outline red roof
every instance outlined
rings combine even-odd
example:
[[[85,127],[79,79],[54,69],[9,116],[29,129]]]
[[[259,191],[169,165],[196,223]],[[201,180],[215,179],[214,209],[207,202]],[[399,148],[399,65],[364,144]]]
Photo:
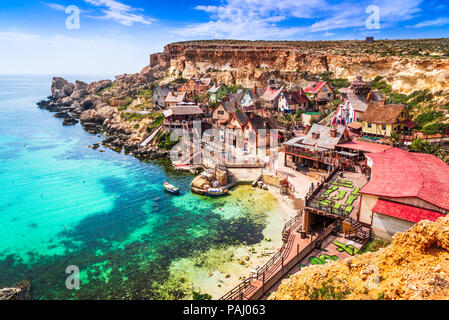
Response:
[[[357,141],[351,141],[343,143],[342,143],[335,146],[348,149],[357,150],[365,152],[373,153],[385,151],[392,148],[391,146],[380,144],[367,142]]]
[[[372,174],[369,183],[362,188],[361,193],[395,198],[410,197],[416,197],[443,209],[449,210],[449,166],[434,156],[433,155],[407,152],[398,148],[394,148],[382,152],[372,153],[366,156],[370,158],[373,162]]]
[[[300,90],[302,91],[298,91],[293,93],[297,99],[300,103],[309,103],[310,101],[310,99],[306,96],[304,91]]]
[[[306,93],[310,93],[317,94],[324,86],[327,82],[321,82],[319,83],[314,83],[309,87],[304,90]]]
[[[435,221],[439,218],[445,216],[445,215],[437,212],[394,202],[379,199],[372,210],[374,212],[386,215],[415,223],[417,223],[422,220],[426,220]]]

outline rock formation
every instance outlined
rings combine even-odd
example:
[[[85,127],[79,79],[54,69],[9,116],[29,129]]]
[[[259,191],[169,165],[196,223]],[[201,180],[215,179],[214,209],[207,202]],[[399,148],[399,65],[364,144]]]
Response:
[[[0,288],[0,301],[3,300],[27,300],[30,298],[29,293],[30,288],[30,284],[28,281],[24,281],[17,286],[18,287],[6,288]]]
[[[449,217],[443,217],[436,222],[422,221],[403,233],[399,233],[394,236],[391,245],[376,252],[359,255],[340,261],[331,262],[325,265],[305,267],[298,273],[283,281],[277,292],[271,295],[269,299],[278,300],[333,299],[387,299],[391,300],[402,299],[420,300],[425,299],[433,300],[438,299],[446,299],[449,295],[449,237]]]
[[[408,92],[418,89],[429,89],[433,92],[449,88],[449,60],[446,56],[439,58],[427,56],[406,56],[411,46],[417,47],[427,45],[432,48],[425,39],[413,42],[405,41],[380,41],[373,44],[367,44],[363,41],[293,42],[208,41],[188,42],[168,44],[162,53],[151,55],[150,65],[145,72],[164,69],[167,71],[166,83],[180,77],[189,78],[193,76],[200,77],[211,77],[226,83],[236,83],[247,87],[260,86],[266,85],[268,79],[273,78],[286,83],[303,84],[305,76],[309,74],[319,74],[330,71],[337,77],[352,79],[361,74],[365,79],[372,79],[378,75],[383,77],[392,84],[395,91]]]
[[[109,136],[102,144],[117,151],[124,149],[126,153],[130,153],[141,159],[151,159],[168,156],[168,152],[150,145],[143,147],[139,146],[147,133],[146,129],[153,120],[145,118],[134,121],[126,121],[122,119],[118,108],[126,103],[126,99],[131,99],[142,90],[147,90],[154,79],[151,70],[147,74],[143,73],[117,76],[115,81],[107,80],[96,81],[89,84],[79,81],[74,84],[60,77],[55,77],[52,82],[51,95],[47,100],[40,101],[38,105],[41,109],[45,109],[55,113],[54,117],[62,120],[63,125],[73,125],[81,122],[82,126],[92,134],[103,133]],[[141,103],[138,98],[136,103]]]

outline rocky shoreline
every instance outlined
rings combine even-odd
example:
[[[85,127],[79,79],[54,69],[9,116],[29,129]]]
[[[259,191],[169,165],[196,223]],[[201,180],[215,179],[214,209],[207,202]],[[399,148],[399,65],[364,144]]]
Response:
[[[29,300],[30,298],[30,290],[31,286],[29,281],[23,281],[15,287],[7,288],[0,288],[0,301],[13,300]]]
[[[73,84],[58,76],[52,79],[51,94],[48,98],[37,103],[39,108],[54,113],[53,117],[61,119],[64,126],[70,126],[80,123],[84,129],[93,134],[103,134],[108,137],[100,143],[105,147],[109,148],[117,152],[124,150],[126,154],[130,154],[141,160],[151,160],[169,156],[169,151],[160,149],[154,145],[141,146],[142,141],[149,135],[145,130],[151,122],[147,119],[140,120],[141,123],[132,122],[130,123],[122,119],[119,108],[107,104],[115,97],[120,96],[129,98],[135,96],[139,91],[149,89],[153,79],[152,74],[138,74],[117,76],[115,81],[107,80],[96,81],[89,84],[78,80]],[[96,144],[91,148],[98,149],[100,144]]]

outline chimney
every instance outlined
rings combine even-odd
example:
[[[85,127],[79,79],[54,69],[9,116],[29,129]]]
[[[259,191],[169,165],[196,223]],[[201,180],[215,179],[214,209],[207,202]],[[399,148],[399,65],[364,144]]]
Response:
[[[384,97],[381,102],[380,104],[381,106],[385,106],[386,100],[386,98]]]
[[[335,138],[337,136],[337,132],[336,128],[332,127],[330,131],[330,134],[331,138]]]
[[[255,96],[257,93],[257,85],[255,85],[253,90],[255,90],[253,92]]]

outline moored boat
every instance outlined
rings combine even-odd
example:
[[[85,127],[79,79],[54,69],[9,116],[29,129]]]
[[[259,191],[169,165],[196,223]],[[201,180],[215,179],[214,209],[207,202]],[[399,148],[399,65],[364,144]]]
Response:
[[[226,188],[208,188],[205,193],[206,195],[213,196],[220,196],[228,194],[228,189]]]
[[[175,186],[167,182],[164,182],[164,189],[168,192],[172,194],[179,194],[180,190],[180,188],[179,187],[175,187]]]

